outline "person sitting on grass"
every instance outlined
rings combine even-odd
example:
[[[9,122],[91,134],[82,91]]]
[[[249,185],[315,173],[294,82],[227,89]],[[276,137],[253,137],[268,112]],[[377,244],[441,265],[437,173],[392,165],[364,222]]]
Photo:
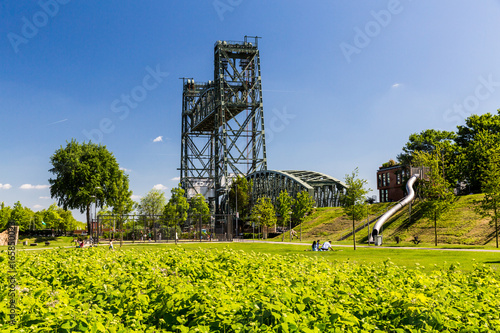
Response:
[[[331,241],[327,241],[324,243],[323,244],[320,250],[323,251],[333,250],[331,246]]]
[[[316,246],[316,241],[313,241],[312,247],[312,251],[317,251]]]
[[[316,250],[314,251],[319,251],[320,249],[320,240],[318,239],[316,243]]]

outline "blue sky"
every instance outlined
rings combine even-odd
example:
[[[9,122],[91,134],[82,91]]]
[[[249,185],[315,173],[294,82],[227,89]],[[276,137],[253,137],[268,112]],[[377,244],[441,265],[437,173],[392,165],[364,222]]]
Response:
[[[213,80],[213,45],[218,40],[243,40],[245,35],[263,37],[259,40],[269,169],[291,169],[319,171],[341,179],[358,167],[362,178],[367,179],[371,189],[376,190],[375,175],[379,166],[399,153],[411,134],[428,128],[454,130],[468,115],[495,112],[500,106],[500,44],[497,39],[500,28],[500,0],[462,0],[310,1],[211,0],[205,1],[97,1],[59,0],[19,1],[7,0],[0,3],[0,200],[11,206],[17,201],[35,210],[46,208],[52,203],[48,186],[51,155],[73,137],[80,142],[91,139],[107,146],[130,176],[130,185],[136,199],[156,186],[169,194],[179,175],[181,119],[181,77],[193,77],[198,81]],[[127,95],[136,97],[127,103],[122,99]]]

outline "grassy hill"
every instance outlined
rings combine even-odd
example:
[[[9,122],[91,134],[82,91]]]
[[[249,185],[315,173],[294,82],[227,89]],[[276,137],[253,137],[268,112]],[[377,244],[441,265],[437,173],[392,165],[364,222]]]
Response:
[[[486,245],[495,246],[494,226],[487,220],[475,212],[476,201],[482,199],[482,194],[457,197],[452,209],[445,213],[437,224],[438,244],[472,245]],[[384,224],[382,233],[384,245],[396,244],[396,237],[400,238],[402,245],[410,245],[415,235],[425,244],[434,244],[434,221],[423,216],[422,205],[416,200],[412,206],[410,219],[409,207],[404,207]],[[334,207],[332,208],[318,208],[314,213],[307,217],[302,226],[302,239],[312,241],[317,239],[337,241],[352,230],[352,221],[343,215],[342,208]],[[372,220],[384,213],[393,204],[387,203],[377,203],[369,206],[368,210],[369,220]],[[360,243],[366,243],[368,235],[368,229],[364,228],[356,233],[356,240]],[[356,222],[356,227],[366,225],[366,220]],[[347,243],[352,243],[352,236],[346,239]],[[370,229],[375,224],[371,222]],[[294,229],[299,231],[298,226]]]

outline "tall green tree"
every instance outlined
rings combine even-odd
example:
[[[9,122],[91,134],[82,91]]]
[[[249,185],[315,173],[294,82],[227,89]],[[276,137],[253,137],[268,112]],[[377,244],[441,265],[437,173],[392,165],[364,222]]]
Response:
[[[435,149],[437,144],[441,143],[448,142],[450,145],[454,143],[454,139],[457,137],[456,133],[449,131],[444,131],[431,129],[427,129],[418,133],[414,133],[409,136],[409,140],[403,148],[403,152],[397,156],[398,161],[406,165],[411,165],[413,158],[413,153],[417,151],[429,152],[433,152]]]
[[[279,195],[276,201],[276,211],[279,217],[278,221],[282,222],[279,224],[283,227],[287,227],[291,218],[292,210],[292,206],[295,200],[291,197],[287,191],[282,190]],[[284,237],[285,233],[282,231],[282,241],[284,241]]]
[[[129,188],[129,176],[125,174],[123,170],[120,170],[121,174],[113,185],[113,191],[115,194],[110,201],[110,205],[114,208],[112,208],[113,213],[117,216],[118,227],[120,231],[120,248],[123,244],[123,228],[124,224],[127,219],[126,215],[133,211],[134,207],[134,202],[131,198],[133,192]]]
[[[189,200],[189,207],[188,214],[191,218],[192,223],[196,227],[195,230],[201,227],[201,222],[206,224],[210,222],[210,211],[209,206],[205,198],[202,194],[198,193],[193,197]],[[201,234],[201,229],[200,232]]]
[[[201,216],[203,223],[208,223],[210,220],[210,213],[209,206],[204,196],[203,195],[198,193],[193,197],[189,200],[189,215],[196,219],[197,219]]]
[[[481,115],[472,115],[465,120],[465,125],[459,126],[457,136],[455,140],[459,148],[457,153],[460,158],[458,162],[461,180],[465,180],[469,187],[468,190],[473,193],[480,193],[482,188],[482,183],[484,168],[482,167],[488,163],[489,155],[491,154],[490,150],[500,146],[500,110],[498,110],[496,115],[488,113]],[[487,139],[489,142],[482,142]]]
[[[349,216],[352,220],[353,238],[353,242],[354,250],[356,250],[355,223],[363,218],[366,211],[366,203],[365,196],[371,190],[364,187],[367,183],[367,180],[358,178],[359,171],[357,167],[350,175],[346,174],[345,178],[345,182],[347,186],[345,194],[343,198],[343,210],[345,215]]]
[[[482,142],[481,147],[488,152],[487,159],[481,167],[482,171],[482,191],[484,195],[483,199],[478,202],[479,204],[476,209],[483,217],[487,217],[491,219],[491,223],[494,225],[495,231],[496,247],[499,248],[498,225],[498,220],[500,217],[500,148],[497,144],[496,134],[485,131],[478,133],[478,141]]]
[[[0,231],[4,231],[7,226],[11,215],[12,210],[8,205],[7,207],[3,201],[0,205]]]
[[[57,210],[62,222],[61,229],[59,230],[66,231],[72,231],[76,230],[77,226],[79,225],[78,221],[74,218],[71,211],[65,210],[60,207],[59,206]]]
[[[173,225],[175,229],[186,221],[188,216],[189,204],[185,196],[185,192],[180,185],[176,188],[172,188],[171,193],[171,197],[168,202],[164,209],[163,213],[166,221],[169,221],[169,224]],[[177,237],[174,238],[177,244]]]
[[[141,198],[139,203],[137,206],[137,210],[140,215],[143,215],[141,221],[144,225],[145,228],[152,228],[154,223],[156,223],[156,216],[163,214],[163,211],[166,204],[166,200],[164,192],[158,189],[152,188],[145,196]]]
[[[22,206],[22,205],[18,200],[14,205],[12,210],[11,213],[10,219],[14,221],[19,226],[19,230],[22,231],[29,230],[30,224],[32,221],[33,216],[34,218],[34,212],[30,209],[27,207]]]
[[[141,215],[153,216],[154,215],[161,215],[166,204],[166,200],[164,192],[158,189],[153,188],[153,189],[149,191],[146,195],[141,198],[139,203],[137,207],[138,213]]]
[[[107,150],[106,146],[99,145],[92,143],[81,143],[74,140],[67,143],[66,147],[61,147],[51,156],[50,160],[52,167],[49,171],[56,177],[49,179],[50,186],[51,197],[58,199],[58,205],[62,206],[65,210],[70,209],[78,209],[82,213],[86,213],[88,231],[91,230],[90,217],[91,205],[95,204],[101,207],[109,202],[115,196],[113,184],[120,178],[120,172],[118,164],[112,153]]]
[[[440,146],[444,174],[449,183],[455,183],[459,177],[458,163],[458,159],[460,156],[458,147],[454,140],[457,138],[457,134],[450,131],[444,131],[431,129],[427,129],[419,133],[414,133],[409,136],[409,140],[403,148],[403,152],[396,157],[403,167],[408,168],[414,164],[414,157],[416,152],[425,152],[430,153],[434,152],[437,146]]]
[[[245,176],[239,175],[234,178],[230,187],[229,194],[229,204],[233,212],[238,212],[240,217],[244,220],[250,215],[251,211],[251,204],[250,200],[251,196],[251,189],[252,183],[247,180]]]
[[[42,228],[56,229],[57,230],[66,229],[62,226],[64,225],[63,220],[63,219],[59,213],[59,208],[56,203],[51,204],[48,209],[46,209],[42,210]]]
[[[435,247],[438,243],[437,234],[437,222],[445,212],[446,212],[452,207],[455,197],[453,193],[452,187],[443,175],[444,174],[442,162],[442,150],[439,144],[433,152],[415,152],[415,161],[416,165],[429,167],[429,171],[427,175],[428,180],[422,180],[421,183],[420,188],[424,201],[424,215],[434,220],[435,238]]]
[[[262,197],[257,200],[256,204],[252,207],[252,216],[256,217],[256,221],[257,219],[261,225],[267,228],[275,224],[277,220],[276,213],[275,209],[270,198],[266,197]],[[264,237],[267,238],[267,229]]]

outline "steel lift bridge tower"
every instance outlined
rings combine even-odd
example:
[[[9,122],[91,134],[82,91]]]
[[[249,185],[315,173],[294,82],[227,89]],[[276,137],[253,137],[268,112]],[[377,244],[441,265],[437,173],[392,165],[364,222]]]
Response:
[[[214,81],[197,82],[192,78],[183,78],[182,124],[181,145],[181,186],[185,189],[188,199],[198,193],[202,194],[212,202],[217,214],[228,212],[227,204],[223,199],[228,192],[231,178],[237,175],[246,175],[258,171],[267,170],[266,150],[264,130],[264,122],[258,37],[245,37],[243,42],[225,41],[216,41],[214,48]]]

